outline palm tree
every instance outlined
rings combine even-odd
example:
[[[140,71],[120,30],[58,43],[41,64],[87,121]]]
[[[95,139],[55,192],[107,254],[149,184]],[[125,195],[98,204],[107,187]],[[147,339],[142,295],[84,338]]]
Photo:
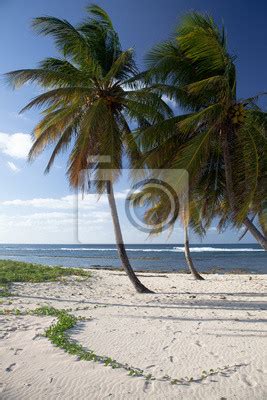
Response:
[[[189,243],[188,228],[185,224],[184,229],[184,238],[185,254],[185,258],[188,265],[190,271],[196,280],[204,280],[204,279],[199,273],[194,265],[191,255]]]
[[[183,224],[184,234],[184,253],[186,262],[190,272],[196,280],[204,280],[197,270],[192,259],[190,250],[189,241],[188,228],[190,222],[196,233],[202,236],[205,231],[201,224],[201,220],[198,213],[196,213],[197,208],[193,202],[190,206],[191,210],[188,210],[188,205],[186,204],[174,193],[170,202],[169,193],[164,190],[161,190],[161,186],[153,188],[150,184],[153,180],[149,179],[149,169],[147,175],[142,187],[138,192],[132,194],[127,200],[135,207],[145,207],[145,211],[143,215],[144,222],[149,226],[150,236],[159,234],[164,230],[168,228],[171,232],[176,222],[179,218]],[[173,210],[171,201],[175,202],[175,206]],[[183,192],[179,192],[180,196],[182,196]]]
[[[54,144],[54,149],[47,165],[45,173],[49,171],[57,155],[71,146],[67,172],[70,184],[74,188],[85,190],[89,186],[94,186],[99,194],[107,192],[114,227],[117,249],[123,268],[137,291],[143,293],[151,292],[140,281],[131,267],[124,245],[113,190],[113,184],[120,176],[124,154],[126,154],[130,163],[138,156],[138,150],[134,143],[128,122],[133,119],[139,123],[157,123],[172,114],[170,109],[161,99],[159,95],[142,90],[129,90],[127,83],[137,72],[132,49],[122,51],[118,36],[107,13],[97,5],[87,7],[89,15],[83,23],[75,27],[67,21],[52,17],[41,17],[34,19],[33,26],[38,33],[53,36],[60,58],[47,58],[41,62],[38,68],[17,70],[7,74],[8,81],[16,88],[29,82],[36,83],[44,89],[43,93],[32,100],[22,111],[37,107],[42,108],[43,117],[34,129],[34,142],[29,154],[30,161],[34,159],[50,144]],[[105,163],[101,156],[109,156],[110,162]],[[108,177],[103,173],[103,169],[109,169]]]
[[[220,30],[211,17],[197,13],[190,13],[183,18],[175,33],[174,38],[154,47],[147,56],[148,72],[139,75],[139,79],[153,84],[154,93],[164,94],[177,102],[187,113],[151,127],[143,132],[141,141],[148,151],[149,160],[160,157],[162,166],[172,168],[186,168],[194,185],[199,190],[203,179],[207,182],[212,175],[214,180],[208,183],[210,188],[213,183],[213,193],[218,195],[216,209],[222,213],[224,221],[231,221],[235,227],[245,226],[266,251],[267,247],[266,226],[266,184],[266,145],[267,115],[257,104],[259,95],[245,99],[238,99],[236,94],[237,78],[234,57],[228,53],[224,29]],[[258,216],[262,231],[253,223],[250,216]],[[209,203],[209,207],[213,208],[215,204]],[[203,170],[207,175],[203,177]]]

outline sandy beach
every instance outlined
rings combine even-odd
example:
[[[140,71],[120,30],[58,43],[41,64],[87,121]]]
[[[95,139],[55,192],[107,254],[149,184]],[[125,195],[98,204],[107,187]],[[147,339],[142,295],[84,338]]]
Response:
[[[64,278],[61,282],[37,283],[16,283],[11,286],[15,296],[2,300],[1,308],[5,310],[17,308],[23,311],[46,305],[68,310],[72,314],[87,318],[78,322],[76,326],[68,332],[71,338],[76,340],[86,348],[93,349],[96,354],[110,357],[121,363],[143,370],[146,376],[153,376],[153,380],[130,376],[124,368],[114,369],[94,361],[83,361],[53,346],[43,334],[56,318],[28,315],[0,315],[0,400],[75,399],[151,399],[155,400],[170,399],[197,400],[264,400],[267,394],[266,377],[266,324],[266,275],[205,275],[205,281],[194,281],[189,275],[140,273],[140,279],[157,294],[143,295],[135,293],[123,272],[93,270],[91,278],[84,280],[79,277]]]

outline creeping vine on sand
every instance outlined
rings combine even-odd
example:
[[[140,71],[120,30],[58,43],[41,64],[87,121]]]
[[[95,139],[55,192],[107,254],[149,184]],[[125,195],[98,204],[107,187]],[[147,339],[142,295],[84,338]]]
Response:
[[[76,355],[80,360],[89,361],[93,361],[110,367],[114,369],[118,368],[126,370],[130,376],[136,376],[144,378],[147,381],[155,380],[160,381],[166,381],[173,385],[187,385],[191,383],[203,381],[210,376],[222,373],[231,373],[235,372],[237,367],[240,367],[244,365],[238,365],[219,367],[207,371],[203,371],[199,377],[193,377],[173,378],[165,374],[162,378],[157,378],[150,373],[146,375],[142,369],[133,367],[127,364],[121,363],[110,357],[95,354],[93,350],[86,349],[76,341],[70,338],[67,331],[75,326],[79,320],[87,320],[83,317],[77,317],[71,314],[66,310],[47,306],[43,306],[34,310],[24,311],[15,308],[0,310],[0,314],[24,315],[51,316],[57,318],[57,322],[52,324],[45,332],[44,336],[48,338],[55,346],[60,348],[72,355]]]

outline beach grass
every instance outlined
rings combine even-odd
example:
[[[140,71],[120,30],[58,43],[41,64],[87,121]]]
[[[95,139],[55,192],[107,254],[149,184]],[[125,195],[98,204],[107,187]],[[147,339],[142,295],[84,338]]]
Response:
[[[212,368],[206,371],[204,369],[198,376],[174,378],[166,374],[160,377],[156,377],[149,373],[145,373],[142,369],[130,366],[126,363],[119,362],[111,357],[98,355],[92,350],[84,348],[80,343],[70,337],[68,333],[69,330],[75,327],[80,320],[84,320],[87,318],[79,317],[69,313],[69,309],[58,309],[51,306],[43,306],[33,310],[23,311],[16,308],[12,309],[0,310],[0,315],[25,315],[48,316],[56,317],[57,321],[52,323],[45,332],[44,336],[49,339],[54,346],[60,348],[70,355],[74,355],[78,357],[78,360],[87,361],[91,361],[102,364],[107,367],[108,366],[114,369],[123,369],[132,377],[139,377],[143,378],[147,381],[155,380],[168,382],[172,385],[185,385],[187,386],[192,383],[199,383],[214,375],[225,374],[231,372],[235,372],[236,368],[241,367],[243,364],[225,365],[226,366]]]
[[[53,267],[30,263],[16,261],[10,260],[0,260],[0,296],[5,297],[11,295],[8,289],[10,284],[14,282],[29,282],[36,283],[41,282],[56,281],[62,277],[72,276],[78,276],[87,278],[91,276],[91,273],[82,269],[78,268],[66,268],[58,266]]]

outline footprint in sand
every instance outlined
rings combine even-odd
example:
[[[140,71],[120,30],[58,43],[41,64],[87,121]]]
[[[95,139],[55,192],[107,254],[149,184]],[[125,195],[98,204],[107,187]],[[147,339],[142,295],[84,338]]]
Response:
[[[145,393],[147,393],[149,386],[150,384],[151,386],[151,382],[147,380],[144,382],[143,391]]]
[[[212,351],[208,353],[213,356],[215,359],[219,359],[219,356],[213,352]]]
[[[244,383],[248,386],[251,387],[255,386],[256,384],[255,382],[251,382],[244,374],[243,376],[242,374],[241,379],[243,382]]]
[[[42,335],[40,334],[35,334],[32,338],[32,340],[41,339],[42,337]]]
[[[10,350],[11,351],[15,352],[12,354],[17,355],[24,349],[19,348],[15,348],[11,347]]]
[[[156,366],[154,365],[156,364],[153,364],[146,367],[146,369],[148,369]]]
[[[14,369],[16,365],[16,363],[12,363],[12,364],[8,366],[5,370],[7,372],[12,372]]]

